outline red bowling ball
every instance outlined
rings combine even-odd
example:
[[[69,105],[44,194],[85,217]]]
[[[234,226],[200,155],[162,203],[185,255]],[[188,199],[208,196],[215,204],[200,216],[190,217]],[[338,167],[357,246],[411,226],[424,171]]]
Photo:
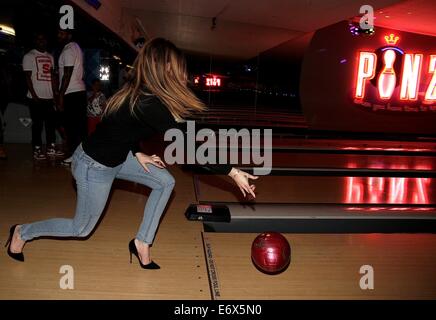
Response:
[[[261,271],[268,274],[275,274],[283,272],[288,266],[290,262],[290,257],[291,251],[290,246],[286,238],[278,232],[266,232],[257,236],[252,243],[251,252],[252,261],[257,268]]]

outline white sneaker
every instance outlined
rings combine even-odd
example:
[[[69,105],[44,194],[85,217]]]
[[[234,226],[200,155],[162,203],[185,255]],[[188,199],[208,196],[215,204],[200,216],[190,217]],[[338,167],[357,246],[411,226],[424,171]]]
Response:
[[[42,152],[42,150],[40,146],[37,146],[34,148],[33,157],[35,160],[44,160],[46,159],[46,155]]]

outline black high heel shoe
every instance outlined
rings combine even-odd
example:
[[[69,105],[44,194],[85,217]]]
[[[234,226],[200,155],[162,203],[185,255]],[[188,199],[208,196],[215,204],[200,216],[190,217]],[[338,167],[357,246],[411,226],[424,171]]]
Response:
[[[134,254],[137,258],[140,264],[141,268],[146,269],[160,269],[160,266],[154,262],[152,261],[149,263],[144,265],[140,259],[139,256],[134,240],[133,238],[129,243],[130,261],[131,264],[132,262],[132,254]]]
[[[24,256],[22,252],[18,253],[15,253],[11,252],[10,247],[10,246],[15,229],[18,225],[15,225],[10,228],[10,234],[8,239],[5,245],[5,247],[8,247],[7,254],[13,259],[22,262],[24,262]]]

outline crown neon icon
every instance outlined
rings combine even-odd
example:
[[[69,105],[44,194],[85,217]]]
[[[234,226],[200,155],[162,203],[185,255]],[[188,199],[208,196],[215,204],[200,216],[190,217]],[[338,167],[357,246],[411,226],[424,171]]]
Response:
[[[393,35],[395,34],[390,34],[388,37],[387,34],[384,38],[387,44],[390,45],[394,45],[398,42],[399,38],[400,37]]]

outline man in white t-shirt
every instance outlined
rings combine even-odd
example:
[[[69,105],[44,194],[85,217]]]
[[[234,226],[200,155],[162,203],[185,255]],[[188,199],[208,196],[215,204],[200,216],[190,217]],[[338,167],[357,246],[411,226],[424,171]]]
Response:
[[[64,112],[64,123],[69,155],[73,153],[77,147],[87,136],[87,103],[86,88],[83,79],[84,74],[83,55],[82,51],[78,44],[72,40],[72,35],[71,30],[64,30],[60,29],[58,32],[58,39],[63,48],[59,58],[59,78],[60,84],[58,96],[58,106],[60,110]],[[67,165],[71,163],[71,158],[65,159],[63,163]]]
[[[46,51],[47,45],[47,40],[45,35],[41,33],[37,33],[34,37],[34,48],[24,55],[23,60],[23,70],[25,74],[28,90],[27,97],[29,100],[29,105],[32,122],[32,143],[34,155],[34,159],[38,160],[42,160],[46,158],[46,154],[42,150],[42,141],[41,137],[43,126],[45,127],[46,140],[47,144],[47,155],[52,156],[63,156],[62,152],[56,150],[55,143],[55,122],[56,124],[53,94],[53,86],[55,85],[52,79],[52,72],[54,64],[53,56]]]

